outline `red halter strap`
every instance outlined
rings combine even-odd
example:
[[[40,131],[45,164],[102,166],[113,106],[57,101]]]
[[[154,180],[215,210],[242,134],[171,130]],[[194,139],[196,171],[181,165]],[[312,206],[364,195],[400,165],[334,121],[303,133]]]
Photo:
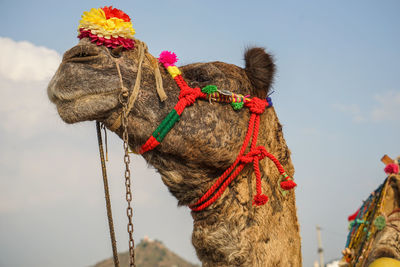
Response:
[[[205,99],[208,95],[202,92],[201,92],[200,88],[192,88],[188,86],[181,75],[177,75],[174,79],[181,90],[180,93],[178,102],[173,109],[162,122],[152,135],[141,148],[139,152],[141,154],[153,149],[159,145],[167,133],[171,130],[174,125],[179,119],[183,111],[186,107],[191,105],[195,102],[197,98]]]
[[[273,105],[269,98],[263,100],[256,97],[250,98],[244,97],[242,101],[244,102],[244,106],[248,108],[251,114],[245,139],[238,155],[236,159],[230,167],[222,174],[205,194],[197,201],[189,206],[192,211],[200,211],[206,208],[212,204],[220,197],[231,182],[235,179],[246,164],[252,163],[256,179],[256,194],[253,200],[253,204],[258,206],[263,205],[268,201],[268,197],[262,193],[261,176],[259,165],[259,161],[266,157],[273,161],[281,176],[280,187],[285,191],[292,189],[297,186],[291,177],[288,176],[279,161],[262,146],[256,146],[259,131],[260,119],[260,115],[264,112],[266,108]],[[175,66],[173,66],[175,72],[173,77],[180,89],[179,101],[172,110],[157,128],[152,135],[141,148],[139,152],[141,154],[153,149],[160,144],[165,136],[179,119],[183,111],[186,107],[191,105],[198,99],[209,99],[213,93],[205,93],[199,88],[193,88],[189,87]],[[245,155],[245,151],[248,146],[251,138],[250,150]]]

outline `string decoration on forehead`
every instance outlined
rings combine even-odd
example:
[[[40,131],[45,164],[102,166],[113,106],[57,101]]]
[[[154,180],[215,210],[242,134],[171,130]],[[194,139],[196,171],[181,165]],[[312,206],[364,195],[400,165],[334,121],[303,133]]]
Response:
[[[120,10],[109,6],[110,7],[97,8],[93,8],[89,11],[83,13],[82,18],[78,27],[78,38],[81,39],[87,37],[94,43],[99,46],[103,45],[109,48],[115,48],[122,45],[126,49],[133,49],[135,46],[134,37],[135,31],[133,28],[131,20],[127,14]]]

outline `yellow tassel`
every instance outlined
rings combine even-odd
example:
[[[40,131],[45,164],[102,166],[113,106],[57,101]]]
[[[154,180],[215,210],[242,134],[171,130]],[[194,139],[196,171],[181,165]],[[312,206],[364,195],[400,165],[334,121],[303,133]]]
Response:
[[[177,68],[179,67],[173,66],[169,66],[167,69],[169,73],[172,77],[173,78],[174,78],[179,75],[181,75],[181,71]]]

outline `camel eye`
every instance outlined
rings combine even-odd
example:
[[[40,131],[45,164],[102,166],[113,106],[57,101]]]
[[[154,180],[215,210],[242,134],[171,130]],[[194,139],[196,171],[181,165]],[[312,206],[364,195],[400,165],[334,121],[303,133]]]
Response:
[[[111,54],[114,58],[118,58],[121,57],[123,49],[123,46],[118,46],[118,47],[111,49]]]

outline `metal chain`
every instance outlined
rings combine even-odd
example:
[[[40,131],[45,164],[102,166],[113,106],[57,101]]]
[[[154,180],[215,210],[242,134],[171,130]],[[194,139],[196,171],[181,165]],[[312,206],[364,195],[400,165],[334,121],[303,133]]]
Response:
[[[135,267],[135,250],[134,252],[135,246],[133,236],[133,222],[132,224],[133,209],[131,206],[132,197],[131,186],[130,171],[129,166],[130,162],[129,149],[129,145],[128,140],[129,142],[128,129],[128,111],[127,113],[128,105],[125,95],[121,93],[120,97],[120,101],[123,106],[122,113],[123,142],[124,154],[125,171],[124,175],[125,179],[126,194],[127,208],[127,215],[128,219],[127,230],[129,237],[129,267]]]

